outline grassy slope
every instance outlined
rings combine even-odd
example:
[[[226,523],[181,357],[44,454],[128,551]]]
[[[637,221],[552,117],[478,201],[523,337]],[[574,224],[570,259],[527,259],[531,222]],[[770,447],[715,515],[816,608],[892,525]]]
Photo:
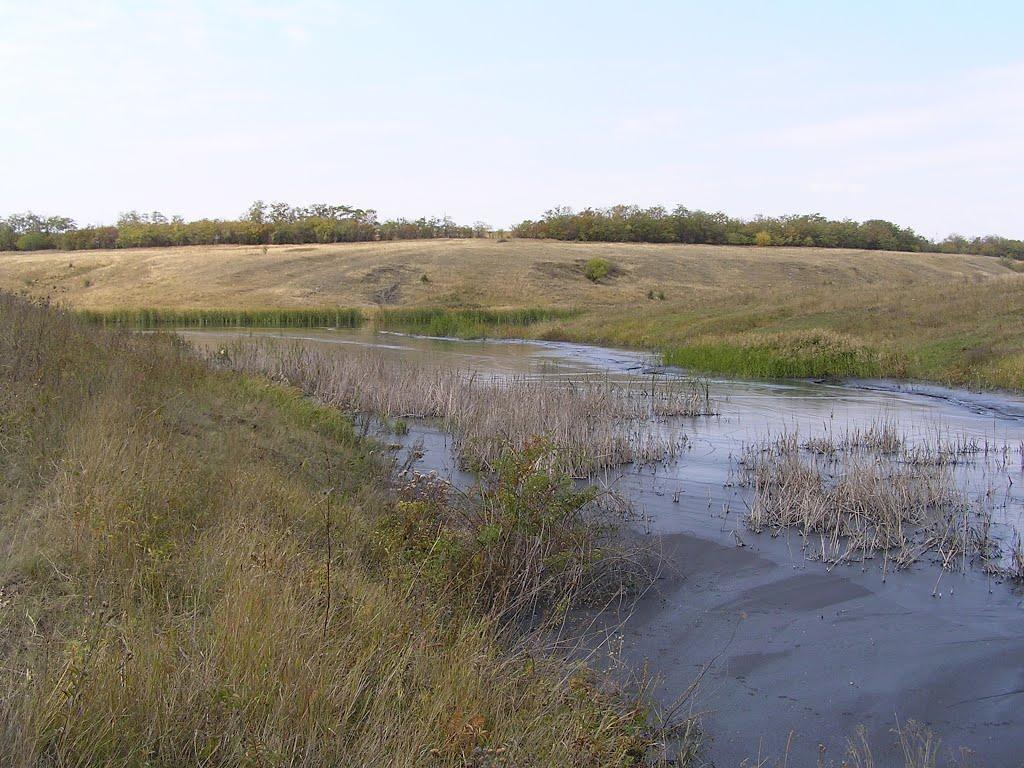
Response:
[[[382,299],[394,306],[504,307],[572,307],[584,310],[579,317],[514,330],[533,335],[674,350],[670,359],[718,371],[754,375],[887,375],[1017,389],[1024,388],[1024,278],[992,258],[933,254],[700,246],[567,243],[511,240],[378,243],[330,246],[220,247],[74,253],[6,254],[0,257],[0,286],[51,296],[74,307],[105,309],[128,307],[370,307]],[[582,263],[593,257],[607,258],[618,267],[618,275],[595,285],[583,277]],[[664,292],[665,301],[647,299],[648,292]]]
[[[184,357],[170,337],[113,334],[0,294],[0,595],[0,765],[448,765],[483,764],[487,749],[503,749],[510,765],[628,764],[639,743],[638,712],[620,711],[579,676],[569,685],[542,660],[503,651],[486,616],[460,606],[457,587],[428,587],[408,554],[391,550],[403,531],[381,527],[395,511],[382,462],[339,413],[316,407],[289,390],[232,375],[212,373]]]

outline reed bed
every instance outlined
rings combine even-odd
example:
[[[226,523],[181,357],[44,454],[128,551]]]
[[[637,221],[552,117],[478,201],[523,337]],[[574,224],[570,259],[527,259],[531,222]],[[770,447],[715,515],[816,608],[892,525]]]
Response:
[[[987,571],[1017,579],[1024,575],[1024,558],[1018,558],[1019,547],[1005,553],[992,534],[992,509],[971,502],[958,485],[953,471],[960,458],[982,448],[978,441],[964,440],[946,444],[935,442],[909,447],[891,423],[881,423],[860,431],[851,431],[839,439],[823,438],[801,441],[795,430],[749,447],[740,461],[744,482],[755,489],[745,522],[753,532],[772,531],[774,536],[789,527],[801,531],[806,556],[832,564],[883,555],[886,567],[901,569],[929,555],[948,569],[967,567],[967,561],[978,560]]]
[[[330,309],[265,309],[235,310],[211,309],[150,309],[86,310],[80,311],[79,315],[89,322],[106,327],[123,327],[142,330],[169,327],[273,327],[296,328],[356,328],[362,326],[365,318],[360,310],[344,308]]]
[[[746,378],[771,379],[832,377],[876,377],[886,370],[886,355],[847,335],[828,330],[800,330],[782,333],[741,333],[718,337],[701,337],[685,345],[670,345],[663,354],[665,364],[693,370],[724,372]]]
[[[569,309],[528,308],[500,310],[484,309],[408,308],[385,309],[381,308],[374,318],[375,325],[381,329],[433,336],[467,338],[506,337],[517,335],[518,331],[540,323],[569,319],[578,315],[578,311]]]
[[[508,450],[520,450],[540,436],[551,443],[557,468],[579,478],[627,463],[651,464],[673,458],[683,449],[686,439],[672,419],[713,413],[714,407],[706,387],[696,382],[681,380],[625,383],[615,382],[606,377],[556,380],[528,377],[486,377],[470,371],[427,366],[393,359],[377,351],[327,352],[273,340],[239,341],[215,354],[218,364],[248,373],[265,375],[297,386],[319,402],[386,420],[415,418],[433,420],[453,436],[455,452],[465,467],[490,470]]]
[[[939,430],[912,439],[903,432],[897,422],[891,419],[880,419],[865,427],[856,427],[839,434],[830,433],[811,437],[800,443],[800,447],[811,453],[826,457],[835,458],[859,452],[869,452],[904,464],[957,466],[983,460],[999,468],[1009,468],[1014,458],[1024,458],[1024,444],[1013,445],[993,439],[982,439],[972,435],[952,434]]]
[[[808,541],[812,534],[819,539],[818,550],[808,549],[810,555],[831,563],[862,558],[877,552],[888,553],[896,567],[905,567],[936,547],[944,552],[967,546],[956,537],[968,524],[969,506],[947,473],[936,467],[930,471],[859,458],[850,461],[833,474],[833,465],[825,465],[787,447],[777,452],[759,452],[748,460],[749,479],[756,493],[746,521],[755,532],[796,527]]]

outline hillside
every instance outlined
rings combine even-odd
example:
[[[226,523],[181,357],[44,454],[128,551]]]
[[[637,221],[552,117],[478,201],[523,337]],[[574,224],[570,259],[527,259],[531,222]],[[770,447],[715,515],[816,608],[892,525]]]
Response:
[[[417,307],[571,307],[583,310],[578,317],[514,330],[521,334],[668,350],[671,361],[698,368],[754,376],[797,375],[878,375],[928,379],[950,383],[1018,389],[1024,387],[1024,280],[993,257],[832,249],[552,242],[515,240],[432,240],[309,246],[198,247],[73,252],[8,253],[0,256],[0,288],[30,292],[75,308],[104,309],[124,308]],[[613,264],[612,275],[595,283],[584,277],[584,264],[597,257]]]
[[[4,253],[0,258],[0,287],[49,296],[76,308],[223,307],[373,306],[380,301],[403,306],[444,305],[524,306],[529,305],[616,306],[644,298],[649,290],[662,291],[669,302],[686,302],[751,290],[865,287],[869,285],[912,285],[935,281],[961,280],[980,281],[1010,272],[996,260],[987,257],[836,249],[768,248],[694,245],[661,245],[477,239],[410,241],[304,246],[219,246],[67,252]],[[605,284],[592,284],[583,277],[582,264],[595,256],[612,261],[621,272]]]

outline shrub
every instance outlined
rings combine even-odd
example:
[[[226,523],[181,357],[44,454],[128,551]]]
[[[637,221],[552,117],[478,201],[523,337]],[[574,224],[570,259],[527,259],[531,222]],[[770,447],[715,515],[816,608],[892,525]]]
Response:
[[[117,244],[118,232],[117,227],[90,227],[66,232],[61,236],[60,247],[65,250],[106,249],[114,248]]]
[[[468,610],[483,612],[502,622],[535,621],[543,614],[558,621],[571,606],[599,601],[646,578],[642,553],[623,548],[613,533],[630,510],[618,497],[603,495],[592,485],[579,490],[570,476],[552,468],[556,464],[551,443],[537,439],[520,451],[508,450],[496,464],[492,476],[470,495],[454,493],[448,484],[431,476],[418,476],[402,491],[403,500],[378,528],[379,542],[386,553],[403,561],[437,589],[469,599]]]
[[[772,238],[770,233],[764,230],[758,231],[755,236],[755,245],[759,247],[766,247],[772,245]]]
[[[56,248],[56,243],[52,235],[41,232],[29,232],[20,236],[17,240],[16,244],[17,250],[24,251],[35,251]]]
[[[612,273],[614,268],[611,262],[601,258],[595,258],[588,260],[584,266],[584,274],[587,279],[593,282],[597,282],[607,277]]]
[[[17,236],[14,230],[10,227],[6,225],[0,225],[0,251],[17,249]]]

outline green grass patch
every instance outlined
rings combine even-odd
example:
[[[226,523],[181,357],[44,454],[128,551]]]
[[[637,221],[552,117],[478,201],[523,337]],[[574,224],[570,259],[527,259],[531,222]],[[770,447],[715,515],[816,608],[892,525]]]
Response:
[[[350,446],[358,443],[351,416],[337,409],[320,405],[304,395],[299,389],[261,378],[238,374],[230,374],[223,378],[231,391],[245,401],[264,403],[283,419],[287,419],[292,426],[313,431],[338,443]]]
[[[516,331],[540,323],[568,319],[579,314],[576,310],[533,308],[498,310],[476,309],[409,308],[405,309],[382,309],[375,318],[375,324],[380,329],[434,336],[442,336],[462,338],[473,338],[502,337],[516,335]]]
[[[360,327],[364,321],[363,313],[358,309],[338,308],[334,309],[282,309],[248,310],[190,309],[179,310],[161,309],[83,310],[78,313],[87,321],[103,326],[117,326],[144,329],[167,327],[273,327],[306,328],[324,327],[351,328]]]
[[[801,332],[767,335],[748,334],[672,348],[663,353],[665,364],[701,371],[764,379],[848,377],[869,378],[893,374],[893,365],[884,354],[845,336],[829,332]]]

